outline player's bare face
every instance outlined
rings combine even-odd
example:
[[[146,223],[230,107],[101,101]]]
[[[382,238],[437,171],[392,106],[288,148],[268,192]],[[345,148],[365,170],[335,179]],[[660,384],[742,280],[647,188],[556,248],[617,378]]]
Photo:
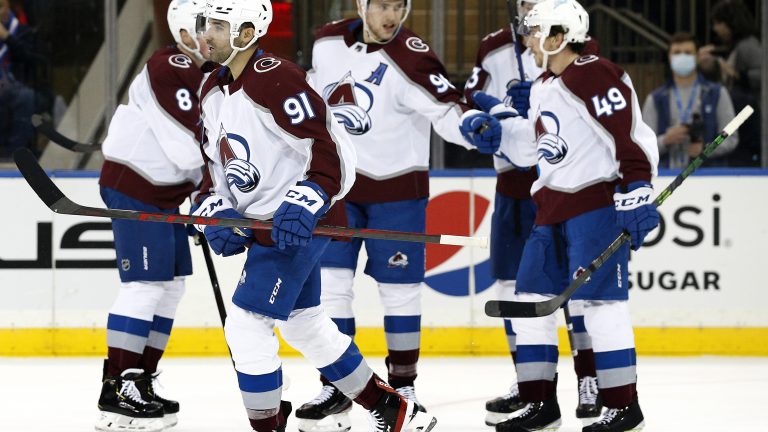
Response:
[[[230,26],[229,22],[209,18],[203,38],[207,46],[210,60],[220,64],[227,60],[231,54],[233,50],[230,44]]]
[[[366,19],[367,27],[373,42],[377,41],[382,42],[390,40],[394,36],[400,25],[405,11],[405,2],[402,0],[371,0],[367,10]]]
[[[195,35],[194,37],[187,32],[186,30],[182,29],[180,35],[181,33],[181,40],[184,46],[193,52],[196,48],[195,43],[195,38],[199,45],[200,53],[207,61],[210,57],[209,49],[205,41],[201,35]]]
[[[543,37],[539,27],[534,27],[531,31],[530,35],[525,38],[526,47],[530,48],[534,56],[537,67],[542,68],[543,66],[543,60],[544,54],[540,47],[540,38]]]

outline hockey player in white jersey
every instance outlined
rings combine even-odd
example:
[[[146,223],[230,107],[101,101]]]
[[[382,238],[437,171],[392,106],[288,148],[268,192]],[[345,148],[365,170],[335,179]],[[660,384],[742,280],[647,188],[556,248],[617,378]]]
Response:
[[[519,34],[519,25],[527,12],[542,0],[517,1],[518,16],[513,24],[486,36],[479,46],[476,64],[464,90],[465,97],[481,109],[489,110],[503,99],[508,105],[521,106],[520,111],[523,116],[527,115],[531,83],[544,71],[536,63],[533,51],[525,46],[525,37]],[[529,190],[537,177],[536,167],[516,167],[501,153],[496,153],[493,159],[497,175],[496,192],[491,231],[491,272],[497,284],[499,299],[510,300],[514,297],[516,278],[524,245],[532,228],[535,217],[535,207]],[[583,306],[580,301],[572,301],[568,307],[572,323],[571,340],[578,385],[578,403],[575,416],[588,424],[600,415],[602,405],[597,390],[594,356],[590,339],[584,327]],[[507,419],[513,413],[524,407],[515,381],[506,394],[486,402],[486,425],[493,425]],[[510,319],[506,319],[504,325],[508,344],[514,363],[516,356],[516,336]],[[584,53],[597,54],[597,43],[590,39]],[[512,29],[517,33],[513,39]]]
[[[119,106],[113,117],[103,146],[104,162],[99,181],[102,197],[109,208],[114,208],[178,214],[178,207],[197,187],[202,178],[203,161],[197,139],[199,115],[197,94],[203,78],[202,65],[207,51],[195,37],[195,16],[203,11],[203,4],[189,0],[172,0],[166,18],[178,46],[156,50],[130,86],[128,104]],[[184,291],[184,276],[191,274],[192,268],[187,234],[183,226],[167,224],[146,224],[138,221],[112,220],[121,286],[118,295],[109,313],[107,325],[108,357],[104,364],[103,385],[98,404],[100,416],[95,429],[106,431],[157,431],[176,424],[179,403],[159,396],[155,391],[158,363],[167,345],[177,307]]]
[[[423,40],[402,25],[411,9],[411,0],[357,0],[359,19],[350,19],[328,24],[318,31],[313,49],[313,67],[310,72],[314,88],[323,95],[337,121],[342,123],[358,153],[357,179],[344,202],[351,227],[425,232],[428,182],[430,126],[447,141],[473,149],[464,139],[458,127],[463,118],[467,125],[480,126],[485,120],[462,102],[462,95],[447,78],[445,69],[435,54]],[[364,243],[368,257],[364,272],[376,280],[384,313],[384,327],[388,351],[386,361],[389,385],[418,404],[414,388],[420,345],[421,311],[420,298],[425,272],[425,249],[423,244],[375,240],[332,243],[322,258],[322,304],[341,331],[353,337],[355,333],[355,321],[352,309],[353,281],[360,249]],[[306,432],[320,430],[319,421],[333,414],[335,426],[321,429],[342,431],[350,428],[347,414],[352,402],[330,383],[326,377],[321,377],[323,387],[318,397],[298,408],[299,430]],[[478,140],[478,150],[492,152],[482,140]]]
[[[355,180],[355,150],[342,126],[337,123],[321,96],[308,85],[306,72],[291,62],[266,53],[258,47],[273,17],[269,0],[209,0],[205,12],[205,36],[213,60],[224,65],[210,74],[201,91],[201,109],[207,141],[203,148],[209,166],[210,184],[201,191],[201,203],[195,214],[214,217],[272,219],[272,232],[222,227],[200,227],[215,252],[225,256],[248,253],[225,326],[225,334],[235,365],[239,386],[251,427],[257,432],[284,431],[291,404],[281,400],[282,373],[274,327],[278,327],[284,339],[303,354],[345,395],[369,410],[373,431],[430,431],[437,421],[379,379],[370,369],[350,337],[340,332],[320,306],[320,257],[332,239],[311,235],[319,221],[332,225],[346,225],[346,216],[339,200],[347,194]]]
[[[653,132],[641,119],[638,101],[629,76],[613,63],[594,55],[582,56],[589,23],[588,14],[576,0],[544,0],[529,11],[524,23],[538,65],[548,70],[533,83],[527,119],[520,116],[503,120],[503,137],[500,149],[516,166],[528,166],[538,163],[539,176],[532,188],[533,199],[537,206],[535,225],[523,251],[516,287],[517,301],[543,301],[563,292],[562,279],[575,277],[625,229],[631,236],[631,248],[637,251],[648,233],[658,225],[659,217],[653,204],[651,180],[656,173],[658,153]],[[584,324],[593,344],[599,390],[607,410],[597,422],[583,428],[583,432],[614,432],[640,429],[644,425],[636,390],[636,356],[628,306],[627,268],[630,245],[624,245],[574,294],[573,299],[584,301]],[[524,413],[496,425],[496,431],[555,430],[562,422],[556,394],[557,339],[556,318],[554,314],[543,318],[512,319],[517,336],[517,372],[521,399],[529,404]],[[535,140],[536,148],[525,144],[526,140]]]

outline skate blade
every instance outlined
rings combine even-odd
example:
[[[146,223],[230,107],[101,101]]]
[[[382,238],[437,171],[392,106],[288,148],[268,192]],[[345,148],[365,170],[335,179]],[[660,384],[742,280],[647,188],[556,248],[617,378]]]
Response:
[[[412,419],[400,432],[429,432],[436,426],[437,420],[434,416],[427,414],[423,412],[418,412]]]
[[[105,432],[159,432],[163,431],[165,427],[162,418],[137,418],[126,416],[120,414],[108,412],[101,412],[98,420],[95,426],[95,430]]]
[[[497,424],[507,420],[511,418],[516,414],[523,411],[527,405],[523,405],[523,407],[517,410],[507,413],[496,412],[490,411],[486,411],[485,425],[489,426],[494,426]]]
[[[597,417],[587,417],[579,418],[579,420],[581,420],[583,428],[591,425],[597,421],[602,417],[598,416],[595,416]]]
[[[351,421],[348,414],[351,410],[351,407],[339,413],[328,416],[321,420],[305,419],[298,418],[298,427],[299,432],[348,432],[351,428]]]
[[[176,426],[178,423],[178,419],[177,414],[174,413],[170,414],[165,414],[163,418],[163,423],[166,429],[169,428]]]

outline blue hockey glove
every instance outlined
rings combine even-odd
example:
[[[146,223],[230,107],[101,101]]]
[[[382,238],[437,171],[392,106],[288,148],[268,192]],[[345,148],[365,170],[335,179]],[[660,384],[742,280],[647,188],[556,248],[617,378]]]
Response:
[[[617,225],[631,235],[631,248],[636,251],[641,247],[645,237],[651,231],[659,225],[659,215],[653,202],[653,189],[650,183],[640,181],[629,184],[625,189],[621,186],[617,186],[614,196],[615,205],[617,212]]]
[[[507,91],[507,95],[511,104],[520,115],[525,118],[528,118],[528,112],[530,108],[530,94],[532,82],[528,81],[519,82],[511,86]]]
[[[474,102],[476,107],[483,111],[492,115],[497,119],[501,120],[519,115],[517,111],[513,108],[504,104],[502,101],[495,97],[481,91],[475,91],[472,95],[472,99]]]
[[[493,116],[487,113],[476,110],[471,110],[464,113],[461,119],[461,123],[459,127],[462,134],[467,141],[476,147],[478,151],[484,154],[493,154],[498,150],[501,142],[501,126],[498,120]]]
[[[239,254],[245,251],[247,245],[251,242],[252,234],[252,230],[248,228],[236,228],[221,226],[215,226],[195,225],[198,231],[203,232],[212,250],[217,254],[226,257]],[[226,198],[217,196],[208,196],[192,214],[199,216],[222,218],[247,219],[234,209]]]
[[[284,200],[274,214],[271,238],[281,250],[287,246],[306,246],[312,238],[312,234],[319,220],[329,210],[328,196],[319,185],[309,181],[302,181],[291,187],[286,194]]]

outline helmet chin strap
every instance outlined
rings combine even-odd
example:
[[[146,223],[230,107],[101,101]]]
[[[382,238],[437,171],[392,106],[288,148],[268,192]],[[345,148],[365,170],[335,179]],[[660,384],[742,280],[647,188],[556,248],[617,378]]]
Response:
[[[555,55],[559,53],[567,46],[568,42],[564,39],[560,46],[556,49],[552,51],[547,50],[544,46],[546,38],[547,37],[543,36],[539,38],[539,48],[543,54],[542,65],[542,70],[547,70],[548,63],[548,59],[550,55]],[[547,30],[547,34],[550,32]]]

